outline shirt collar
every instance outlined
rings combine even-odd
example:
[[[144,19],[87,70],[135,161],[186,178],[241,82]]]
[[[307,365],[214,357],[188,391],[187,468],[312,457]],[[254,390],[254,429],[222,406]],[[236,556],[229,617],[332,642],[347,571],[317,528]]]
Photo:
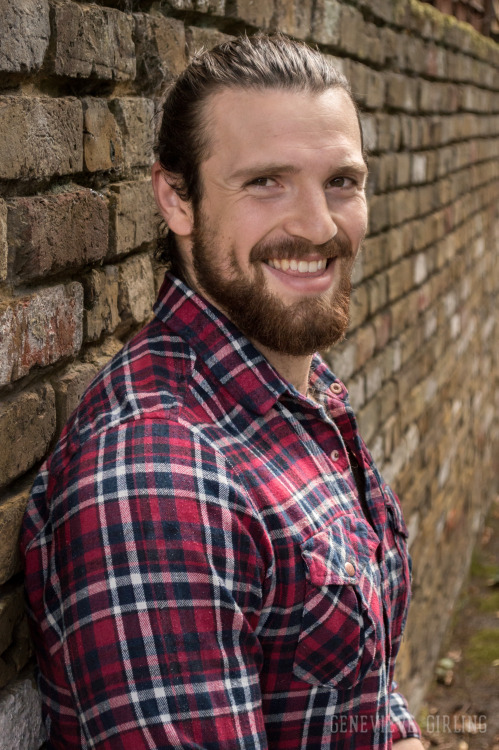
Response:
[[[267,360],[225,315],[172,274],[167,273],[154,308],[155,316],[166,324],[168,328],[182,338],[203,360],[220,383],[236,400],[251,411],[264,415],[284,392],[289,391],[289,387]]]

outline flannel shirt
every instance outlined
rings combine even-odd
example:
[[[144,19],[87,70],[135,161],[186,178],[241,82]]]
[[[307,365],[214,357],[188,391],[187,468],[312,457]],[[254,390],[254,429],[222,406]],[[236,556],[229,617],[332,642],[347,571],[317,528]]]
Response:
[[[309,380],[316,400],[308,399],[286,382],[228,319],[178,280],[167,274],[152,319],[97,376],[68,423],[55,450],[35,481],[23,526],[22,541],[30,618],[39,667],[38,681],[50,748],[254,750],[380,749],[420,732],[393,682],[393,670],[407,612],[410,578],[405,526],[397,498],[383,482],[361,437],[343,385],[316,355]],[[351,467],[356,461],[364,478],[364,511]]]

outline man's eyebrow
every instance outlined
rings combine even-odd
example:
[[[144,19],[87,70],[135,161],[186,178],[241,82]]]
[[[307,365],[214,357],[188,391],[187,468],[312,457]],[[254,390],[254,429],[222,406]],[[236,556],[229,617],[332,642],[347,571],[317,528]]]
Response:
[[[299,171],[298,167],[289,164],[271,163],[263,163],[256,165],[250,166],[239,169],[229,175],[229,179],[235,179],[242,178],[249,179],[267,175],[280,174],[294,174]]]
[[[295,165],[276,163],[263,163],[255,165],[241,168],[230,174],[228,180],[236,180],[242,178],[246,180],[264,176],[284,174],[297,174],[301,170]],[[339,174],[343,172],[355,172],[364,175],[368,173],[368,169],[367,164],[363,161],[351,160],[347,160],[337,165],[336,165],[329,170],[330,174]]]

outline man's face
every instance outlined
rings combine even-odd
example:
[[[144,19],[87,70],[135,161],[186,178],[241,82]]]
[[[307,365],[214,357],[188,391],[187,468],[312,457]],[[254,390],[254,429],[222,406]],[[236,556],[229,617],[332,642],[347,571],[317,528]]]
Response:
[[[205,108],[204,119],[210,142],[208,156],[200,165],[202,202],[194,218],[194,228],[186,258],[190,284],[219,308],[254,342],[285,354],[300,356],[328,347],[343,336],[347,326],[351,270],[366,230],[367,214],[364,186],[367,172],[362,153],[360,132],[354,107],[344,90],[336,88],[320,94],[274,90],[245,91],[228,89],[214,95]]]

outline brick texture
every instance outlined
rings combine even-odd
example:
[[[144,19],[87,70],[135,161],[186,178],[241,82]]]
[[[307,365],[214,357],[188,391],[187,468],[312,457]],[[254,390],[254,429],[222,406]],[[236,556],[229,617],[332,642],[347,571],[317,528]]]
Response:
[[[152,257],[159,223],[148,178],[162,98],[171,81],[200,48],[212,46],[246,29],[276,29],[318,45],[350,80],[362,109],[364,141],[369,154],[369,233],[355,267],[350,330],[346,340],[326,355],[334,371],[347,382],[363,435],[383,472],[401,498],[409,528],[414,568],[414,596],[396,679],[416,709],[426,687],[478,531],[490,502],[498,492],[499,324],[497,320],[499,216],[499,45],[416,0],[166,0],[162,2],[46,0],[0,0],[0,356],[0,489],[0,687],[0,737],[9,750],[38,750],[41,740],[39,705],[30,681],[18,676],[30,654],[25,621],[22,615],[17,534],[30,482],[94,374],[149,317],[162,272]]]

